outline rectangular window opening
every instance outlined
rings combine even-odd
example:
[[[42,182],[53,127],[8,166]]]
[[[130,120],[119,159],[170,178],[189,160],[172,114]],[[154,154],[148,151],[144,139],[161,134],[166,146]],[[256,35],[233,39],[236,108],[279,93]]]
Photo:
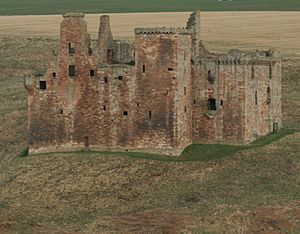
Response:
[[[123,80],[123,76],[118,76],[119,81],[120,80]]]
[[[75,54],[75,43],[69,43],[69,54],[72,54],[70,55]]]
[[[184,111],[186,114],[187,110],[187,107],[185,105],[184,107]]]
[[[211,98],[209,99],[208,100],[208,110],[216,110],[217,109],[216,104],[216,99]]]
[[[106,110],[106,106],[103,106],[103,110],[105,111]]]
[[[145,73],[146,69],[145,65],[143,65],[143,73]]]
[[[90,70],[90,76],[93,77],[95,76],[95,70]]]
[[[107,83],[108,83],[108,81],[107,77],[104,77],[104,82]]]
[[[70,65],[69,68],[69,77],[75,77],[76,74],[75,69],[75,65]]]
[[[128,111],[123,111],[123,115],[126,116],[128,116]]]
[[[56,73],[54,71],[52,74],[53,79],[54,78],[56,78]]]
[[[272,79],[272,66],[270,64],[269,69],[269,79]]]
[[[63,114],[63,109],[61,109],[60,112],[60,114]]]
[[[168,68],[168,71],[173,71],[173,68]]]
[[[46,82],[47,81],[39,81],[40,90],[46,90],[47,87]]]
[[[186,95],[186,87],[184,87],[184,95]]]
[[[255,105],[258,105],[258,95],[256,90],[255,93]]]
[[[148,115],[149,119],[153,118],[152,117],[152,112],[150,111],[149,110]]]

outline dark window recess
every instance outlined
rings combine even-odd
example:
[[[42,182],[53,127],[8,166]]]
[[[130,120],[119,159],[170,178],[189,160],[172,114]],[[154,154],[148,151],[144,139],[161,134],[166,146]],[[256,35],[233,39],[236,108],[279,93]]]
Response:
[[[39,82],[40,90],[46,90],[47,87],[46,82],[47,81],[41,81]]]
[[[210,84],[214,84],[215,79],[212,74],[210,70],[208,72],[207,80],[208,80]]]
[[[123,76],[118,76],[119,81],[120,80],[123,80]]]
[[[267,105],[271,104],[271,91],[269,86],[267,89]]]
[[[106,106],[103,106],[103,110],[105,111],[106,110]]]
[[[269,69],[269,78],[272,79],[272,66],[270,64]]]
[[[186,87],[184,87],[184,95],[186,95]]]
[[[69,54],[75,54],[75,43],[69,43]]]
[[[216,100],[212,98],[208,99],[208,110],[216,110],[217,109],[216,106]]]
[[[251,69],[251,78],[254,79],[255,77],[255,69],[254,64],[252,64]]]
[[[193,100],[193,103],[196,104],[196,100]]]
[[[113,58],[113,51],[110,49],[108,49],[107,52],[107,62],[108,64],[112,64]]]
[[[75,65],[70,65],[69,68],[69,77],[75,77],[76,74],[75,69]]]
[[[89,56],[91,56],[93,54],[92,47],[91,49],[89,46],[88,51]]]
[[[146,69],[145,65],[143,65],[143,70],[142,68],[143,72],[144,73],[145,73]]]
[[[90,70],[90,76],[93,77],[95,76],[95,70]]]
[[[149,119],[153,118],[152,117],[152,112],[150,111],[149,110],[148,115]]]
[[[185,105],[184,107],[184,111],[186,114],[187,110],[187,107]]]
[[[223,100],[221,100],[220,105],[223,106]]]
[[[173,68],[168,68],[168,71],[173,71]]]
[[[61,109],[60,112],[60,114],[63,114],[63,109]]]
[[[128,111],[123,111],[123,115],[126,116],[128,116]]]
[[[107,83],[108,83],[108,81],[107,77],[104,77],[104,82]]]
[[[89,138],[90,137],[86,136],[84,138],[84,145],[86,148],[89,147]]]
[[[258,105],[258,95],[256,90],[255,93],[255,105]]]
[[[52,74],[53,79],[54,78],[56,78],[56,73],[54,71]]]
[[[140,104],[138,103],[135,105],[140,106]]]

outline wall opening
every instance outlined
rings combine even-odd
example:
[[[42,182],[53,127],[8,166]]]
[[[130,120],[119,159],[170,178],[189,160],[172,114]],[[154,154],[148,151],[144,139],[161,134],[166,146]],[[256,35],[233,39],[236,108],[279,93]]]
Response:
[[[184,87],[184,95],[186,95],[186,87]]]
[[[123,111],[123,115],[126,116],[128,116],[128,111]]]
[[[267,89],[267,105],[271,104],[271,91],[269,86]]]
[[[168,71],[173,71],[173,68],[168,68]]]
[[[273,132],[275,132],[279,131],[279,124],[275,122],[273,124]]]
[[[196,104],[196,100],[193,100],[193,103]]]
[[[69,43],[69,53],[70,55],[75,54],[75,43],[71,43],[73,42]]]
[[[269,65],[269,79],[272,79],[272,67],[273,66]]]
[[[39,86],[40,90],[46,90],[47,86],[46,81],[39,81]]]
[[[255,93],[255,105],[258,105],[258,95],[256,90]]]
[[[85,148],[89,147],[89,138],[90,137],[86,136],[84,138],[84,144]]]
[[[54,71],[52,74],[53,79],[54,78],[56,78],[56,73]]]
[[[95,70],[90,70],[90,76],[93,77],[95,76]]]
[[[208,110],[216,110],[217,109],[216,104],[216,99],[210,98],[208,100]]]
[[[145,73],[146,69],[145,65],[144,64],[142,69],[143,73]]]
[[[123,80],[123,76],[118,76],[119,81],[120,80]]]
[[[254,79],[255,77],[255,68],[253,63],[251,66],[251,78]]]
[[[106,110],[106,106],[103,106],[103,110],[105,111]]]
[[[140,106],[140,104],[138,103],[135,105]]]
[[[69,68],[69,77],[75,77],[76,73],[75,69],[75,65],[70,65]]]
[[[184,111],[186,114],[187,110],[187,107],[185,105],[184,107]]]
[[[221,100],[220,103],[221,106],[223,106],[223,100]]]
[[[212,74],[210,69],[208,72],[207,80],[208,80],[210,84],[214,84],[215,79]]]
[[[111,49],[108,49],[107,52],[107,62],[108,64],[112,64],[113,57],[113,53]]]
[[[108,83],[108,81],[107,77],[104,77],[104,82],[107,83]]]
[[[148,118],[151,119],[152,117],[152,112],[150,110],[148,113]]]
[[[61,109],[60,112],[61,116],[63,113],[63,109]]]

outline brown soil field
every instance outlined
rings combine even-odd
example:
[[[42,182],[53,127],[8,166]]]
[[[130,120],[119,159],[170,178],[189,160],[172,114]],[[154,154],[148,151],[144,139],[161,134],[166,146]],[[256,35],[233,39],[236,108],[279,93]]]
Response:
[[[285,56],[300,56],[300,12],[202,12],[202,33],[204,43],[216,51],[225,50],[228,48],[237,48],[250,50],[259,49],[278,48]],[[112,30],[114,34],[117,38],[128,39],[133,39],[134,34],[133,29],[137,27],[157,27],[161,26],[184,27],[190,12],[182,12],[180,13],[122,13],[110,14]],[[30,37],[34,36],[59,37],[59,26],[62,19],[61,15],[53,15],[51,16],[0,16],[0,35],[21,36],[25,36]],[[88,14],[86,18],[92,38],[96,38],[99,25],[99,18],[100,14]]]

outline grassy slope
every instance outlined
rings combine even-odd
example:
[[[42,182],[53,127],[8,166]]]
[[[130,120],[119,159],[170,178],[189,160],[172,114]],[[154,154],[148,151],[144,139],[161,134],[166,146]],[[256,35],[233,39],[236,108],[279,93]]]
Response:
[[[15,160],[0,172],[0,227],[8,231],[21,230],[25,233],[49,230],[56,231],[63,230],[72,232],[119,231],[123,232],[143,229],[155,233],[162,230],[173,234],[181,229],[213,233],[236,233],[246,229],[252,233],[265,229],[273,233],[281,230],[291,233],[299,228],[300,216],[300,173],[300,134],[296,133],[262,148],[257,148],[244,151],[233,156],[208,162],[164,162],[129,158],[109,157],[101,157],[97,155],[77,154],[67,154],[56,156],[34,156]]]
[[[226,0],[222,1],[212,0],[190,0],[186,1],[182,0],[121,0],[60,0],[54,0],[50,1],[46,0],[1,0],[0,5],[0,15],[16,15],[45,14],[59,14],[72,11],[81,11],[87,13],[110,12],[147,12],[180,11],[191,11],[195,9],[199,9],[209,11],[273,11],[300,10],[300,2],[297,0],[281,1],[283,0],[236,0],[230,1]]]

